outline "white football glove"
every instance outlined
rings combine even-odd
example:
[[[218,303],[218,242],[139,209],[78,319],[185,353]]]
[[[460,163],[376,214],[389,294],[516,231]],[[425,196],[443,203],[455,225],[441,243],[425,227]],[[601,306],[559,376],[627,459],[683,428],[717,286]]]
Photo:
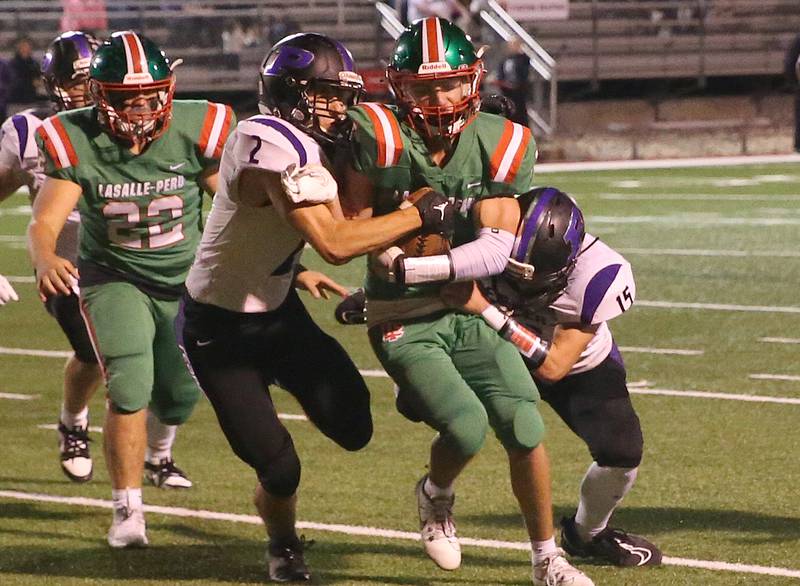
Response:
[[[0,306],[4,305],[10,301],[18,301],[19,299],[18,295],[9,282],[4,276],[0,275]]]
[[[315,204],[332,202],[336,197],[338,190],[335,179],[325,167],[317,162],[300,167],[294,164],[289,165],[281,174],[281,182],[285,192],[291,201],[295,203],[308,203]]]

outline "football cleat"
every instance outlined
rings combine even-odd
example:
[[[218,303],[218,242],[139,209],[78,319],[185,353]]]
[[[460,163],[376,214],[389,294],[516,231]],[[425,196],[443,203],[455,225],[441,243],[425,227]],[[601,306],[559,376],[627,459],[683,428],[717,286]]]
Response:
[[[661,565],[662,553],[656,546],[641,536],[627,533],[619,529],[607,527],[588,542],[583,541],[579,536],[575,526],[574,516],[562,519],[561,545],[570,555],[578,557],[592,557],[601,559],[618,566],[628,567]]]
[[[415,489],[417,499],[420,522],[420,534],[424,548],[429,557],[441,568],[445,570],[456,570],[461,564],[461,551],[452,514],[455,496],[431,498],[424,490],[424,483],[429,476],[425,475],[418,482]]]
[[[163,458],[157,463],[145,462],[145,476],[156,488],[188,488],[192,487],[193,483],[181,469],[177,467],[171,458]]]
[[[143,547],[148,545],[148,540],[146,534],[146,528],[143,509],[139,508],[134,509],[126,506],[114,507],[112,524],[109,530],[107,538],[109,545],[113,548]]]
[[[295,537],[290,543],[270,543],[267,548],[266,557],[267,566],[270,580],[276,582],[305,582],[312,578],[304,559],[304,550],[312,545],[314,541],[307,541],[303,536],[299,539]]]
[[[67,477],[74,482],[82,483],[91,480],[93,471],[93,465],[89,450],[88,426],[83,428],[79,427],[67,428],[63,423],[59,422],[58,426],[60,461],[62,470]]]
[[[538,563],[533,565],[533,582],[534,586],[594,586],[594,582],[585,574],[570,564],[568,560],[564,557],[565,552],[561,549],[555,549],[557,550]]]
[[[339,303],[335,309],[335,317],[340,324],[347,325],[358,325],[365,324],[367,320],[366,307],[367,302],[364,289],[360,287],[346,297]]]

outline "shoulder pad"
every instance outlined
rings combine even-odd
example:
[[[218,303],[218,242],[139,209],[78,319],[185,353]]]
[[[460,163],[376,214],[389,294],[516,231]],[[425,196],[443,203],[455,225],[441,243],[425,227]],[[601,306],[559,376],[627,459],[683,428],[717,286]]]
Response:
[[[73,146],[70,138],[61,120],[60,115],[54,115],[44,120],[36,132],[43,144],[43,149],[46,154],[51,160],[55,169],[61,169],[75,166],[79,163],[77,154]]]
[[[284,120],[272,116],[258,115],[240,122],[236,129],[234,155],[239,166],[252,167],[280,173],[292,165],[302,168],[310,164],[317,164],[321,162],[320,148],[315,140]]]
[[[487,122],[503,126],[498,128],[499,138],[495,148],[491,153],[489,164],[489,173],[493,182],[506,183],[513,183],[522,167],[522,163],[532,139],[532,134],[529,128],[502,118],[490,115],[484,115],[487,119],[492,118]],[[532,162],[535,162],[535,154]]]
[[[210,159],[219,159],[230,130],[234,115],[230,106],[212,102],[208,102],[200,133],[198,140],[198,148],[205,158]]]
[[[580,311],[581,322],[587,324],[598,324],[609,320],[620,315],[629,309],[634,303],[636,288],[630,263],[624,262],[609,264],[596,271],[586,283],[581,302]]]
[[[403,141],[399,122],[394,112],[384,104],[365,102],[348,110],[348,114],[356,124],[355,138],[359,145],[362,155],[366,155],[370,159],[374,166],[385,168],[397,165],[400,161],[403,150]]]

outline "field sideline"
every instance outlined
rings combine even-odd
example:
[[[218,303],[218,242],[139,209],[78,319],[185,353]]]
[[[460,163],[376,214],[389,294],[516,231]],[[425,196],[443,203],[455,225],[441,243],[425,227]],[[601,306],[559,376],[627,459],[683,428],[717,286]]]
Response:
[[[797,454],[800,450],[800,363],[797,359],[800,325],[798,229],[800,219],[800,155],[718,160],[538,165],[538,183],[556,185],[575,195],[586,213],[588,230],[622,252],[632,262],[638,286],[635,308],[611,324],[629,371],[629,380],[645,435],[645,456],[637,484],[615,517],[615,525],[650,537],[663,548],[667,563],[661,568],[634,571],[578,563],[600,585],[752,584],[785,585],[800,580],[800,516],[796,504]],[[60,398],[60,371],[67,345],[56,325],[39,306],[23,247],[28,212],[25,197],[20,193],[0,207],[0,273],[10,276],[22,300],[0,310],[0,423],[7,432],[0,479],[0,584],[256,584],[264,582],[262,534],[249,501],[254,481],[251,472],[232,455],[205,400],[178,436],[175,457],[197,485],[182,493],[145,488],[151,548],[141,551],[110,551],[105,544],[110,493],[102,455],[100,431],[94,431],[95,480],[84,486],[71,484],[60,474],[54,430]],[[363,329],[338,326],[330,315],[334,303],[303,299],[320,323],[348,348],[372,388],[376,436],[363,453],[349,454],[337,450],[305,421],[295,401],[276,389],[276,403],[295,439],[304,464],[299,510],[304,534],[316,541],[307,556],[318,584],[531,584],[524,533],[511,493],[503,453],[493,437],[457,483],[456,520],[464,540],[464,565],[455,574],[437,570],[415,541],[416,515],[412,485],[424,471],[429,430],[404,420],[393,410],[392,385],[368,347]],[[583,446],[545,406],[556,518],[573,513],[579,482],[590,460]],[[303,263],[327,272],[348,286],[359,285],[363,261],[330,268],[308,250]],[[91,405],[92,426],[102,425],[102,396],[97,395]]]

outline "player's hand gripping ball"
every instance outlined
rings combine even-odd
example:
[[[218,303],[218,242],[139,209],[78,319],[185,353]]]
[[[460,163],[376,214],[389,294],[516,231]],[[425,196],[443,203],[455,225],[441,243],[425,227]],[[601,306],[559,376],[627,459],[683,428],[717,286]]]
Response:
[[[406,256],[416,257],[437,255],[447,253],[450,248],[449,235],[453,230],[454,213],[452,204],[445,196],[428,187],[423,187],[410,194],[400,205],[401,209],[413,206],[417,207],[423,222],[420,231],[404,238],[394,244],[401,249]]]

